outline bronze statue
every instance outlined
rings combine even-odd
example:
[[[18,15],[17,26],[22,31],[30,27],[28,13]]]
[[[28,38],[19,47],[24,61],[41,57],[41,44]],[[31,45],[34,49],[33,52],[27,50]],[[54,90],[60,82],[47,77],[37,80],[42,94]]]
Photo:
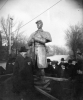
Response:
[[[35,58],[37,58],[37,65],[40,70],[41,75],[42,75],[46,74],[44,72],[44,68],[48,67],[47,66],[47,60],[46,56],[47,58],[46,51],[46,45],[45,44],[52,41],[52,39],[50,33],[45,31],[42,29],[43,25],[43,22],[40,20],[39,20],[36,22],[38,30],[31,34],[30,39],[29,37],[28,44],[29,46],[33,46],[34,44],[33,51],[34,49]]]

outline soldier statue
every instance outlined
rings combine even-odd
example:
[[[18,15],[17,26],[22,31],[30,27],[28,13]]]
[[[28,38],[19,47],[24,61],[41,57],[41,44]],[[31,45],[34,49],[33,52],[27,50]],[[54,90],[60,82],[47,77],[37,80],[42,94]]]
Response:
[[[36,22],[38,30],[31,34],[31,36],[30,36],[28,41],[28,45],[32,47],[35,55],[35,60],[37,60],[37,64],[39,71],[39,72],[41,75],[39,76],[44,76],[45,74],[44,68],[48,67],[47,66],[47,60],[46,56],[47,58],[46,51],[46,45],[45,44],[52,41],[52,39],[50,33],[45,31],[42,29],[43,25],[43,24],[42,20],[39,20]],[[42,77],[41,79],[43,79]]]

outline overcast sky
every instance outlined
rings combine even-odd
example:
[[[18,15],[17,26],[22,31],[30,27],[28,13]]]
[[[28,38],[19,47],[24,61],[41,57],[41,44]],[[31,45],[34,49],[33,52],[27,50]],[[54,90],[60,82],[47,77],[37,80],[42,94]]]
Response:
[[[52,43],[50,44],[54,44],[60,46],[65,46],[66,42],[65,37],[65,30],[67,30],[71,24],[72,25],[81,24],[82,22],[83,15],[82,11],[83,11],[82,7],[80,7],[77,3],[72,0],[60,0],[62,1],[58,0],[8,0],[7,2],[0,11],[0,19],[3,15],[6,18],[8,15],[9,14],[14,17],[14,22],[16,22],[23,21],[23,25],[24,24],[30,21],[31,21],[31,22],[26,25],[25,26],[21,28],[21,30],[25,30],[24,35],[27,37],[29,37],[31,33],[32,33],[37,30],[37,28],[35,22],[40,19],[43,21],[43,30],[50,32],[50,33],[52,37]],[[0,8],[1,8],[3,4],[4,4],[6,0],[0,0]],[[47,12],[44,13],[40,16],[38,16],[40,14],[45,11]],[[54,5],[55,3],[56,5],[52,7],[52,5]],[[49,10],[45,10],[49,8],[50,8]],[[34,19],[33,21],[30,20]],[[39,17],[35,18],[37,16]],[[60,3],[57,3],[58,2]]]

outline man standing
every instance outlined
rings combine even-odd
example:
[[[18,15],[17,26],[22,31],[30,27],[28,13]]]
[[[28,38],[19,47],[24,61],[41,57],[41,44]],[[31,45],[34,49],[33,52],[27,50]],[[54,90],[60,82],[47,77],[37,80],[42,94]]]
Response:
[[[18,52],[20,52],[17,57],[15,62],[13,74],[13,92],[17,93],[21,93],[23,91],[31,90],[33,87],[33,80],[32,65],[32,59],[31,61],[30,57],[26,57],[27,49],[25,47],[21,47],[20,51]]]
[[[45,43],[51,42],[52,40],[50,33],[48,32],[43,31],[42,26],[43,28],[43,22],[40,20],[39,20],[36,22],[38,30],[36,31],[32,34],[31,35],[28,41],[28,45],[31,46],[29,45],[33,46],[33,45],[35,46],[31,48],[34,50],[35,58],[37,58],[37,65],[39,69],[39,71],[41,74],[41,76],[44,76],[45,72],[44,74],[44,68],[48,67],[47,66],[47,62],[46,55],[47,57],[46,52],[46,48]]]

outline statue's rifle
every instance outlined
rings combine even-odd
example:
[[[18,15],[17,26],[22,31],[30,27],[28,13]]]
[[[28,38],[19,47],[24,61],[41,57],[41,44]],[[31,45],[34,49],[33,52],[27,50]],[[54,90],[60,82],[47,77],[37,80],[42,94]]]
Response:
[[[33,42],[33,48],[32,46],[33,52],[33,65],[35,70],[35,39]]]

